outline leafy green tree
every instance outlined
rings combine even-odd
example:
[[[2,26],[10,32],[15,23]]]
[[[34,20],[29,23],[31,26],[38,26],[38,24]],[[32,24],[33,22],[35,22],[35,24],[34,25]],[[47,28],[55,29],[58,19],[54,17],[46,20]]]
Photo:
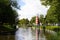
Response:
[[[15,7],[15,8],[19,8],[17,1],[18,0],[0,0],[0,4],[5,4],[7,7],[9,5]]]
[[[5,24],[7,25],[7,24],[12,26],[10,26],[11,28],[15,28],[13,27],[13,24],[16,24],[16,19],[18,16],[17,12],[15,10],[12,9],[11,5],[13,5],[13,4],[11,4],[12,2],[10,2],[11,0],[0,0],[0,27],[2,27]],[[14,6],[13,6],[14,7],[14,6],[18,6],[14,4]],[[14,1],[13,1],[14,2]],[[17,7],[16,7],[17,8]],[[7,28],[8,28],[8,27]]]
[[[27,26],[28,23],[29,25],[29,21],[30,20],[26,19],[22,18],[24,19],[19,20],[19,25],[22,26]]]
[[[59,0],[39,0],[41,1],[43,5],[47,6],[50,5],[50,6],[60,2]]]
[[[40,18],[40,22],[43,23],[44,21],[44,16],[45,15],[41,14],[39,20]]]
[[[54,23],[60,23],[59,19],[60,21],[60,15],[59,17],[60,13],[59,10],[60,12],[60,1],[58,0],[41,0],[42,4],[46,6],[50,6],[50,7],[47,12],[46,19],[47,22]]]
[[[35,15],[33,18],[32,16],[32,19],[30,21],[31,24],[35,23],[36,17]]]
[[[7,7],[5,4],[1,4],[0,9],[1,10],[0,13],[0,21],[5,22],[9,22],[9,21],[14,22],[16,17],[17,17],[17,15],[14,9],[13,11],[12,8],[8,5]],[[11,20],[12,20],[13,21],[11,21]]]
[[[10,5],[14,7],[15,8],[20,9],[20,4],[19,6],[17,0],[10,0]]]

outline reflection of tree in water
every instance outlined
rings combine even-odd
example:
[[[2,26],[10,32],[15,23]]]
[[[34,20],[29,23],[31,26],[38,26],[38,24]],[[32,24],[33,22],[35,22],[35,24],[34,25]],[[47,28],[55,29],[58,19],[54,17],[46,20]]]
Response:
[[[27,39],[32,40],[36,40],[36,30],[32,30],[31,28],[24,29],[26,28],[19,28],[17,32],[15,33],[17,33],[15,37],[18,37],[18,40],[22,37],[23,37],[23,39],[29,40]],[[42,31],[42,29],[39,35],[39,39],[41,40],[45,40],[45,37]]]

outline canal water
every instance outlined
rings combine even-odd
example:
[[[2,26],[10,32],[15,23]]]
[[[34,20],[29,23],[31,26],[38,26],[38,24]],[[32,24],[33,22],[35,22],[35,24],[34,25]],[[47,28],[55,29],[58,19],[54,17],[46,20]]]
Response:
[[[36,31],[31,29],[32,28],[19,28],[16,32],[15,36],[15,40],[36,40]],[[40,30],[39,39],[40,40],[46,40],[46,39],[42,31],[43,30]]]
[[[18,29],[15,34],[16,35],[0,35],[0,40],[36,40],[36,30],[34,30],[29,27],[30,28],[18,28]],[[46,40],[46,39],[44,35],[42,30],[40,30],[39,39],[40,40]]]

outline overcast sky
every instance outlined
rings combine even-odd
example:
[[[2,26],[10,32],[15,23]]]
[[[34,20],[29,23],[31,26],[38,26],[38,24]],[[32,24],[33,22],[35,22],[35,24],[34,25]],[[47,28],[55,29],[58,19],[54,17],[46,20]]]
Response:
[[[18,0],[18,4],[20,5],[20,9],[22,10],[17,10],[17,11],[19,15],[19,19],[26,18],[28,18],[30,20],[32,17],[38,15],[36,14],[41,14],[46,15],[48,7],[47,9],[45,6],[41,5],[41,4],[40,0]]]

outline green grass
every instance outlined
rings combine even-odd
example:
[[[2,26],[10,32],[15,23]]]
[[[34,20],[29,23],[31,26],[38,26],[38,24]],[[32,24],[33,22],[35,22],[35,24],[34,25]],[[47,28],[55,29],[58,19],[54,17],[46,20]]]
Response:
[[[45,35],[47,39],[48,40],[60,40],[60,30],[57,29],[60,29],[60,26],[46,26],[46,29],[56,31],[57,34],[55,35],[51,34],[46,32]]]
[[[45,26],[45,29],[51,30],[58,29],[59,28],[60,30],[60,26]],[[33,29],[37,28],[35,27],[37,26],[32,26]],[[43,26],[38,27],[42,29],[43,29]]]
[[[52,35],[52,34],[46,32],[45,35],[47,40],[60,40],[60,30],[59,33],[58,31],[56,35]]]
[[[46,29],[52,30],[59,27],[60,26],[46,26]]]

